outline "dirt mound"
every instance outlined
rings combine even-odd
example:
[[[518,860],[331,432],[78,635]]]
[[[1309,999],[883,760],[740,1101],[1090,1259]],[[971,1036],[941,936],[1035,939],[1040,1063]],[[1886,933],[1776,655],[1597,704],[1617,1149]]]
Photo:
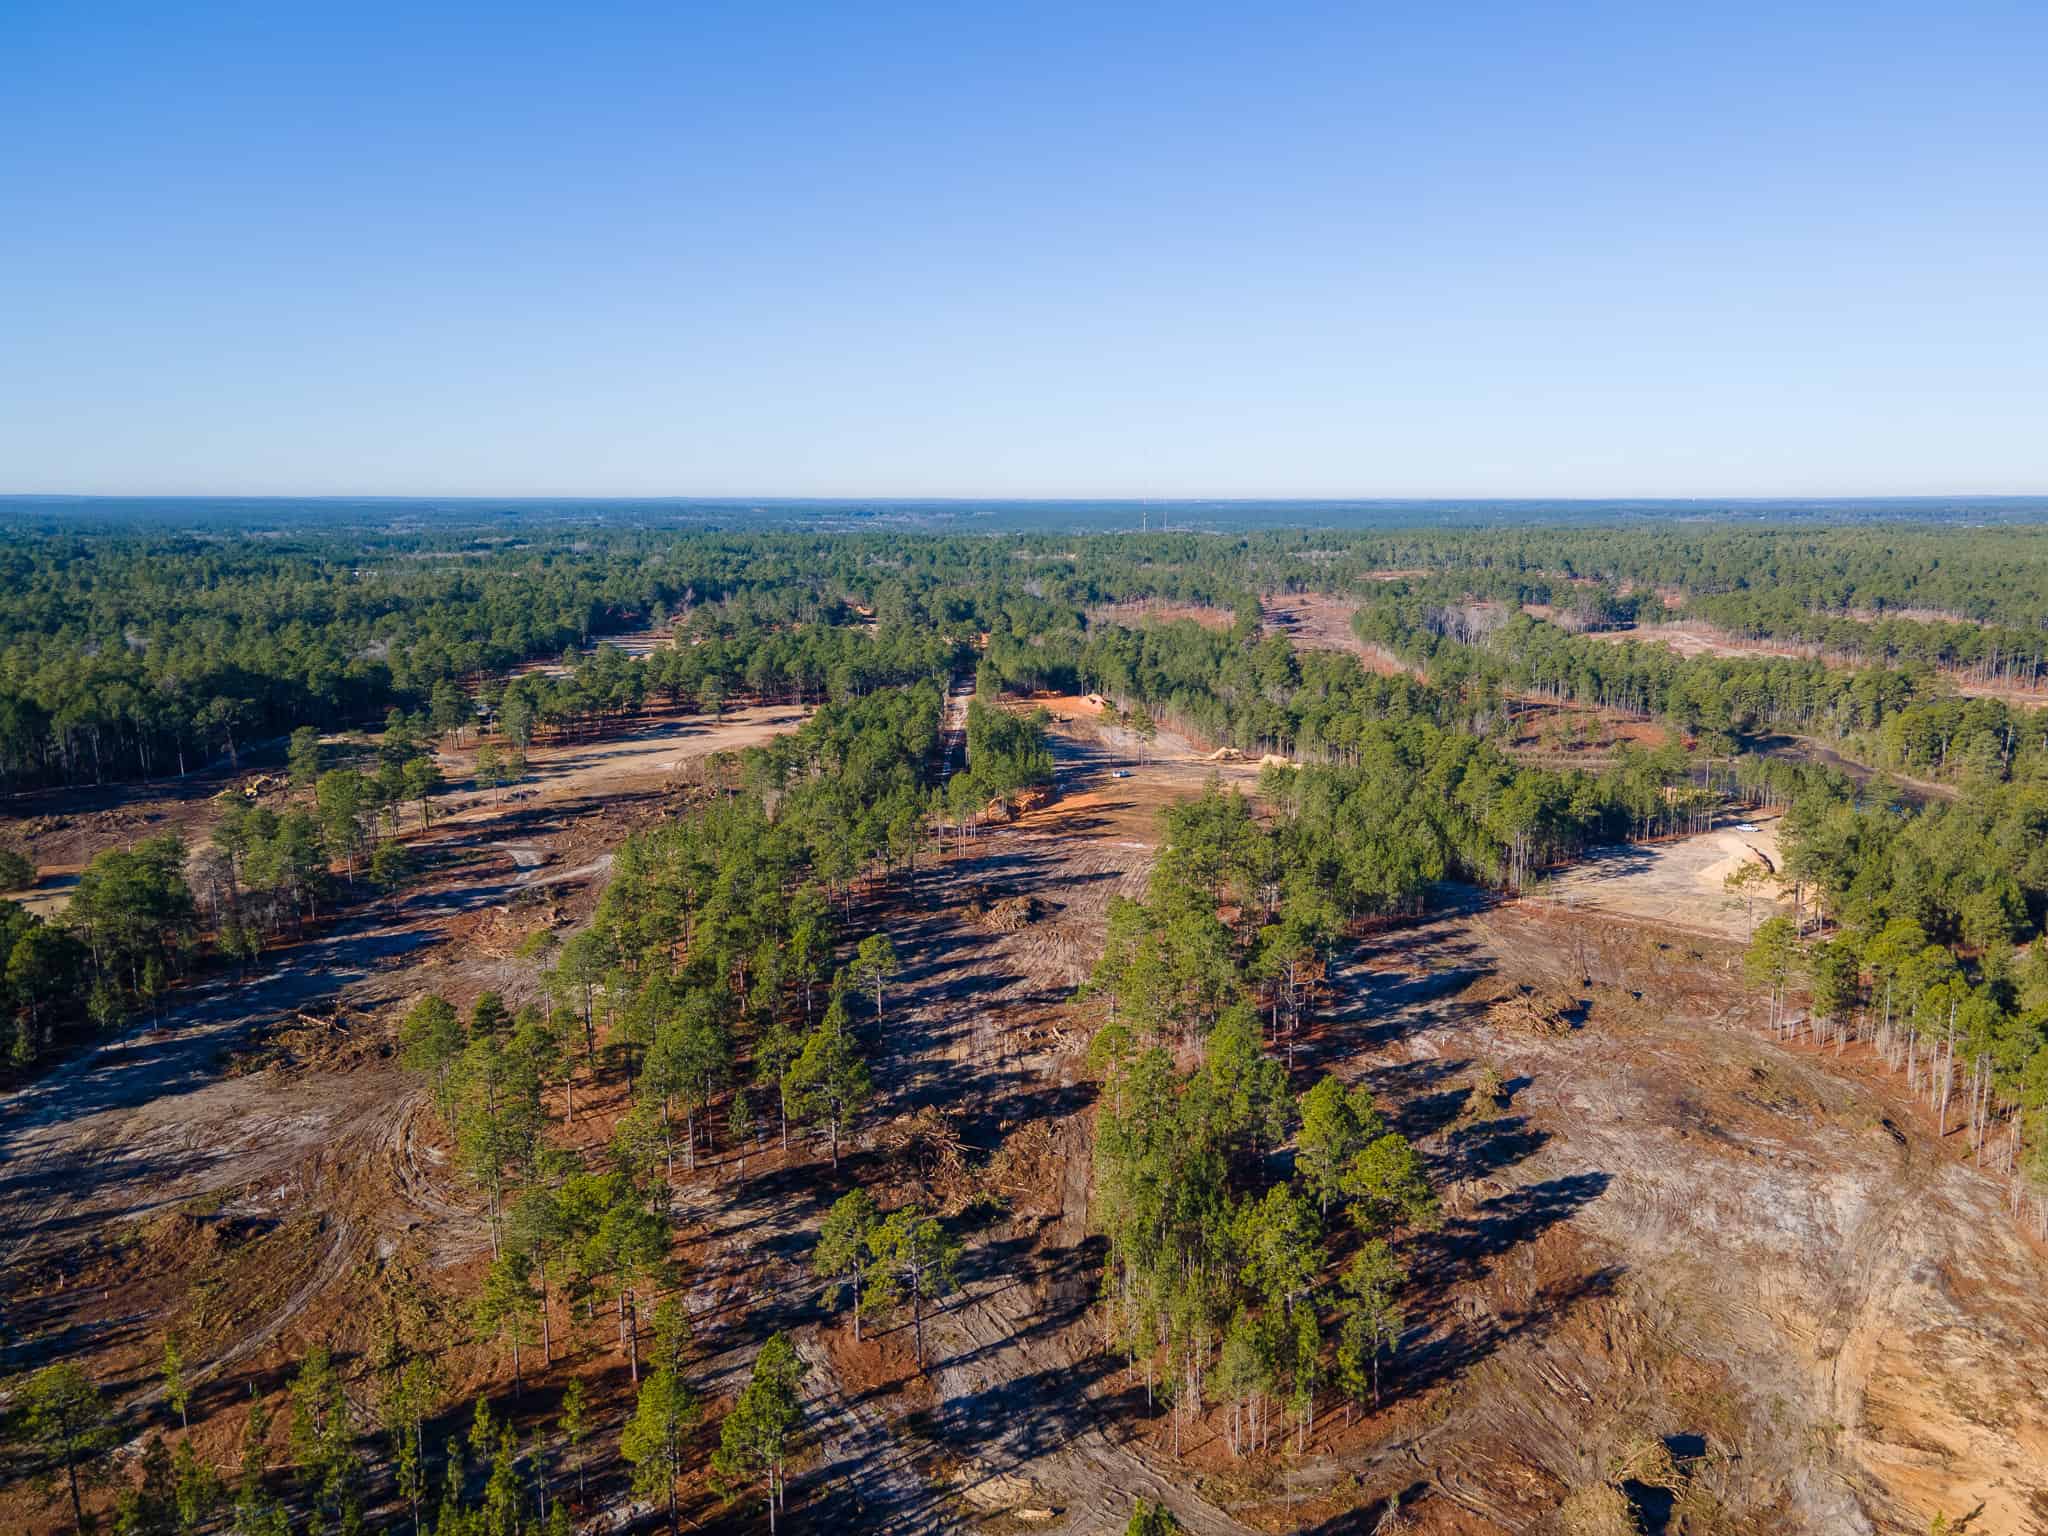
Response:
[[[1566,1498],[1559,1511],[1560,1523],[1569,1536],[1635,1536],[1640,1529],[1629,1501],[1622,1491],[1607,1483],[1593,1483],[1575,1490]]]
[[[190,1269],[213,1261],[233,1244],[229,1232],[202,1207],[195,1203],[141,1219],[132,1225],[139,1243],[147,1252],[152,1263],[164,1269]]]
[[[511,903],[485,908],[464,937],[465,946],[500,960],[516,954],[537,933],[559,928],[569,921],[563,894],[556,886],[537,886],[517,894]]]

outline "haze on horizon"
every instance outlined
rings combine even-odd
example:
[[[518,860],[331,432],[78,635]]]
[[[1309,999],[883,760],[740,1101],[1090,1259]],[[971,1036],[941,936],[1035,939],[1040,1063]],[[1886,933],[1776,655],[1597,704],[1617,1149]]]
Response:
[[[2048,11],[2021,4],[1733,7],[1689,13],[1595,4],[1562,21],[1515,5],[974,11],[926,6],[354,6],[339,14],[30,3],[0,20],[0,220],[0,492],[601,496],[1347,497],[1874,496],[2048,491],[2048,100]]]

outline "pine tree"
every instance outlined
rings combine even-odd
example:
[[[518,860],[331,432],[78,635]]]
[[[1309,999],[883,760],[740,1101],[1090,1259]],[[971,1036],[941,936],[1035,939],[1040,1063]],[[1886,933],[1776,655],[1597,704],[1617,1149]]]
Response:
[[[433,1078],[436,1100],[444,1119],[453,1119],[453,1095],[450,1075],[463,1050],[463,1028],[455,1009],[440,997],[428,994],[409,1010],[399,1028],[400,1063],[409,1070]]]
[[[778,1332],[769,1339],[757,1356],[750,1381],[722,1423],[719,1448],[713,1459],[714,1480],[730,1501],[744,1488],[760,1488],[765,1501],[772,1536],[785,1499],[784,1466],[794,1437],[802,1422],[802,1405],[798,1390],[806,1370],[786,1335]]]
[[[585,1385],[579,1377],[571,1380],[562,1395],[558,1424],[565,1446],[576,1468],[579,1500],[587,1492],[587,1464],[580,1447],[589,1434]]]
[[[902,965],[890,938],[885,933],[877,933],[864,938],[857,947],[853,965],[853,975],[865,986],[873,986],[876,1016],[879,1021],[883,1013],[883,990],[885,982],[901,972]]]
[[[907,1298],[912,1308],[916,1359],[921,1372],[925,1367],[926,1357],[923,1323],[926,1303],[954,1290],[961,1245],[937,1219],[927,1216],[916,1207],[906,1205],[871,1230],[868,1241],[873,1256],[874,1296],[876,1306],[899,1305]]]
[[[644,1380],[621,1438],[621,1455],[634,1466],[633,1489],[638,1496],[666,1503],[670,1536],[678,1533],[677,1489],[683,1475],[683,1446],[686,1432],[696,1421],[699,1407],[681,1375],[682,1340],[687,1336],[687,1322],[679,1304],[672,1297],[656,1310],[654,1366]]]
[[[357,1451],[345,1388],[327,1346],[321,1342],[310,1349],[289,1386],[292,1408],[292,1443],[304,1495],[318,1529],[351,1532],[358,1528],[362,1517],[363,1465]]]
[[[788,1087],[801,1116],[824,1119],[829,1131],[832,1167],[838,1167],[840,1142],[846,1124],[868,1102],[873,1092],[872,1077],[845,1023],[843,1006],[836,1000],[818,1027],[806,1038],[802,1051],[788,1071]]]
[[[1351,1216],[1363,1232],[1374,1233],[1399,1223],[1429,1230],[1440,1221],[1438,1202],[1422,1160],[1405,1137],[1392,1132],[1378,1137],[1356,1153],[1344,1171],[1340,1189],[1350,1202]]]
[[[513,1390],[515,1399],[522,1390],[521,1347],[530,1334],[532,1320],[540,1303],[533,1286],[533,1258],[529,1250],[508,1246],[488,1268],[472,1310],[476,1333],[485,1342],[503,1338],[509,1342],[513,1367]]]
[[[841,1288],[850,1288],[856,1341],[861,1337],[861,1320],[864,1301],[861,1282],[874,1257],[870,1241],[881,1220],[875,1201],[864,1189],[854,1189],[834,1203],[822,1223],[813,1258],[813,1273],[826,1280],[825,1305],[834,1306]]]
[[[1357,1153],[1386,1132],[1385,1123],[1368,1090],[1362,1087],[1347,1090],[1338,1078],[1326,1074],[1301,1098],[1301,1124],[1297,1142],[1296,1168],[1324,1211],[1342,1192],[1344,1174]]]
[[[294,786],[302,790],[313,788],[321,774],[322,760],[321,733],[314,726],[298,726],[290,734],[287,756],[288,774]]]
[[[100,1458],[115,1444],[115,1432],[100,1394],[89,1377],[75,1363],[63,1362],[46,1367],[29,1378],[14,1409],[24,1439],[44,1461],[61,1469],[78,1530],[87,1529],[80,1489],[105,1480],[108,1473]],[[54,1476],[41,1476],[37,1482],[46,1494],[54,1491]]]
[[[1341,1283],[1347,1297],[1340,1339],[1338,1369],[1348,1402],[1360,1401],[1367,1383],[1368,1365],[1370,1392],[1376,1405],[1380,1396],[1380,1357],[1398,1342],[1405,1318],[1396,1298],[1406,1279],[1406,1270],[1385,1241],[1375,1239],[1364,1244],[1344,1271]]]
[[[189,1433],[189,1385],[185,1376],[184,1361],[176,1335],[172,1333],[164,1336],[161,1372],[165,1402],[180,1416],[181,1427]]]
[[[235,1536],[286,1536],[290,1522],[284,1506],[264,1485],[269,1466],[268,1442],[271,1417],[263,1402],[252,1391],[249,1412],[244,1424],[239,1471],[232,1515]]]

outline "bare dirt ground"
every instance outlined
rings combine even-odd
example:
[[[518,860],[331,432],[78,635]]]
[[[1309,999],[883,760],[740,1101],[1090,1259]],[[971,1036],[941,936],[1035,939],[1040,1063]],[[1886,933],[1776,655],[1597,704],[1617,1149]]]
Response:
[[[1745,864],[1760,863],[1773,872],[1783,866],[1774,817],[1760,816],[1750,824],[1758,830],[1745,832],[1733,821],[1705,834],[1597,850],[1550,878],[1523,898],[1527,903],[1649,924],[1670,930],[1745,943],[1755,924],[1776,912],[1776,901],[1790,902],[1789,893],[1761,894],[1753,903],[1727,890],[1723,881]]]
[[[1381,1410],[1350,1421],[1326,1411],[1304,1453],[1234,1461],[1215,1413],[1177,1450],[1166,1419],[1100,1350],[1090,1310],[1099,1256],[1087,1227],[1092,1094],[1079,1069],[1092,1017],[1070,995],[1099,952],[1108,898],[1141,895],[1161,836],[1159,810],[1217,780],[1249,788],[1258,774],[1168,730],[1147,745],[1080,699],[1052,699],[1057,798],[864,895],[846,935],[887,928],[906,961],[881,1006],[854,1005],[878,1078],[878,1102],[832,1172],[819,1139],[762,1134],[718,1146],[674,1181],[697,1386],[713,1423],[769,1329],[790,1328],[807,1363],[811,1427],[790,1505],[807,1530],[1119,1532],[1137,1494],[1162,1500],[1196,1533],[1371,1531],[1394,1497],[1416,1533],[1544,1532],[1567,1491],[1599,1476],[1632,1434],[1666,1438],[1725,1531],[1921,1532],[1938,1509],[1978,1532],[2028,1534],[2048,1523],[2048,1306],[2038,1259],[2004,1216],[1997,1187],[1946,1153],[1925,1119],[1869,1061],[1774,1045],[1754,1032],[1735,957],[1747,917],[1719,887],[1724,872],[1774,841],[1731,831],[1614,856],[1564,882],[1570,898],[1492,908],[1474,894],[1457,913],[1370,937],[1345,956],[1300,1067],[1366,1081],[1447,1190],[1444,1230],[1416,1241],[1408,1325]],[[360,911],[268,975],[187,995],[163,1032],[140,1031],[0,1105],[0,1260],[23,1331],[93,1344],[102,1378],[139,1400],[166,1312],[199,1306],[208,1409],[228,1407],[229,1364],[276,1384],[291,1343],[332,1325],[364,1337],[392,1291],[455,1289],[485,1247],[484,1222],[411,1083],[374,1047],[336,1065],[315,1058],[228,1076],[222,1056],[291,1010],[382,1019],[429,987],[465,1004],[481,988],[531,989],[531,967],[507,958],[519,935],[583,910],[611,845],[699,755],[792,724],[762,715],[696,734],[564,748],[526,801],[468,808],[429,834],[443,862],[394,912]],[[889,1319],[857,1343],[843,1314],[821,1314],[809,1247],[830,1199],[855,1184],[945,1211],[968,1240],[961,1287],[926,1322],[931,1371],[916,1371],[908,1319]],[[607,1457],[628,1387],[601,1320],[572,1343],[574,1371],[594,1374]],[[612,1078],[579,1088],[573,1146],[597,1149],[624,1103]],[[1555,1003],[1560,1029],[1519,1029],[1493,1004],[1524,987]],[[192,1211],[244,1234],[234,1254],[277,1256],[254,1276],[203,1245]],[[506,1384],[505,1361],[487,1350],[444,1361],[455,1382]],[[754,1528],[697,1488],[686,1513],[697,1529]],[[1008,928],[975,916],[999,896],[1035,898],[1032,919]],[[1505,1104],[1477,1107],[1468,1089],[1485,1065],[1505,1084]],[[223,1280],[195,1304],[191,1275]]]
[[[1303,1456],[1233,1462],[1216,1415],[1177,1454],[1165,1421],[1100,1353],[1088,1318],[1087,1097],[1074,1060],[1087,1026],[1064,1001],[1111,893],[1139,894],[1158,834],[1150,815],[1209,776],[1197,759],[1143,764],[1076,712],[1058,737],[1064,795],[926,878],[889,1039],[888,1114],[939,1111],[990,1187],[1027,1138],[1045,1164],[974,1232],[963,1289],[929,1325],[934,1370],[916,1381],[900,1328],[861,1355],[835,1324],[808,1338],[834,1408],[819,1482],[831,1512],[886,1530],[941,1530],[1018,1508],[1057,1510],[1060,1530],[1116,1531],[1135,1492],[1161,1498],[1195,1531],[1365,1531],[1396,1496],[1417,1531],[1537,1530],[1569,1490],[1599,1477],[1632,1434],[1664,1436],[1686,1461],[1693,1497],[1737,1529],[1919,1532],[1938,1509],[2001,1533],[2031,1530],[2048,1408],[2011,1406],[2048,1351],[2037,1259],[2001,1212],[1999,1188],[1947,1157],[1891,1083],[1846,1061],[1773,1045],[1753,1034],[1732,943],[1688,937],[1658,914],[1699,902],[1751,848],[1774,855],[1769,834],[1713,833],[1596,880],[1627,924],[1581,910],[1473,909],[1367,942],[1346,962],[1311,1062],[1366,1081],[1428,1153],[1449,1196],[1445,1231],[1420,1242],[1411,1328],[1385,1408],[1350,1425],[1329,1413]],[[876,1178],[945,1208],[977,1210],[942,1156],[906,1160],[884,1127],[855,1153]],[[989,883],[1042,892],[1050,906],[1042,922],[996,935],[963,926],[951,893]],[[1489,1002],[1523,985],[1563,1000],[1569,1025],[1559,1034],[1503,1027]],[[1467,1086],[1483,1062],[1508,1084],[1509,1104],[1474,1116]],[[1705,926],[1740,939],[1733,909]]]
[[[1580,707],[1524,697],[1515,701],[1506,745],[1517,757],[1555,767],[1597,770],[1611,763],[1616,748],[1622,744],[1651,750],[1667,744],[1675,734],[1669,727],[1616,710]]]
[[[1235,625],[1236,615],[1228,609],[1198,604],[1178,604],[1155,601],[1135,601],[1098,605],[1086,611],[1090,624],[1107,622],[1133,628],[1145,622],[1167,623],[1189,621],[1215,631],[1227,631]]]
[[[1370,1083],[1426,1148],[1452,1195],[1436,1262],[1448,1289],[1428,1301],[1403,1349],[1402,1392],[1423,1410],[1330,1459],[1326,1476],[1402,1453],[1387,1481],[1423,1477],[1422,1529],[1529,1530],[1633,1431],[1663,1437],[1692,1462],[1691,1481],[1730,1523],[1699,1528],[1921,1532],[1938,1510],[1981,1531],[2034,1532],[2048,1506],[2048,1408],[2032,1385],[2048,1360],[2048,1313],[2038,1257],[2004,1215],[1999,1188],[1945,1152],[1891,1084],[1831,1055],[1775,1046],[1753,1032],[1733,949],[1523,906],[1442,919],[1363,947],[1344,974],[1346,1003],[1318,1041],[1323,1065]],[[1562,1033],[1505,1029],[1487,1003],[1504,984],[1528,985],[1574,1004],[1574,1026]],[[1511,1095],[1505,1110],[1470,1119],[1466,1082],[1481,1063],[1497,1070]]]
[[[1606,644],[1641,643],[1661,646],[1682,657],[1713,656],[1727,658],[1757,657],[1810,658],[1818,654],[1816,648],[1781,642],[1740,640],[1697,622],[1678,622],[1620,629],[1585,632],[1584,638]]]
[[[713,752],[738,751],[795,728],[810,712],[791,704],[729,708],[721,718],[654,707],[621,728],[569,741],[542,740],[530,750],[526,778],[501,793],[491,793],[472,783],[479,740],[437,754],[450,788],[438,805],[442,822],[469,826],[516,814],[527,804],[638,793],[653,789]],[[220,792],[248,781],[252,774],[212,771],[175,781],[63,791],[41,791],[0,801],[0,841],[19,846],[38,862],[40,878],[34,890],[8,896],[46,917],[62,911],[79,873],[96,853],[174,830],[195,846],[209,836],[221,813]],[[282,793],[270,793],[261,802],[275,810],[288,803]]]
[[[1850,658],[1833,655],[1812,644],[1735,636],[1696,620],[1590,633],[1587,637],[1605,643],[1636,642],[1659,645],[1683,657],[1712,656],[1729,658],[1768,657],[1819,660],[1830,666],[1845,670],[1862,664]],[[1942,672],[1963,696],[1993,698],[2026,708],[2048,707],[2048,687],[1981,680],[1945,667]]]
[[[708,753],[743,747],[798,723],[800,710],[735,711],[724,721],[658,721],[617,740],[576,744],[535,755],[533,798],[474,807],[412,837],[428,872],[398,900],[361,905],[244,978],[221,977],[174,994],[160,1025],[139,1027],[0,1099],[0,1277],[11,1325],[44,1352],[86,1341],[96,1375],[122,1395],[145,1388],[163,1328],[178,1320],[203,1402],[235,1372],[272,1372],[315,1324],[371,1330],[394,1283],[474,1261],[486,1244],[480,1204],[452,1170],[443,1132],[422,1112],[422,1086],[389,1061],[389,1027],[401,1009],[431,989],[464,1007],[484,988],[502,989],[515,1005],[534,993],[533,967],[507,958],[520,936],[586,911],[611,849],[632,826],[662,810],[664,788]],[[0,1498],[0,1526],[37,1521]],[[193,1263],[172,1262],[197,1243]]]
[[[666,649],[674,643],[674,637],[670,629],[647,629],[597,636],[584,650],[584,655],[594,655],[600,647],[615,647],[631,658],[642,658],[658,650]],[[557,660],[550,661],[539,660],[522,663],[513,669],[514,675],[537,674],[554,677],[571,676],[571,669]]]
[[[46,917],[62,910],[80,873],[93,856],[108,848],[128,846],[141,839],[175,831],[192,842],[204,837],[219,817],[214,796],[241,776],[222,770],[141,784],[43,790],[0,798],[0,843],[18,848],[37,864],[40,877],[32,890],[0,894]]]
[[[541,743],[529,751],[526,777],[500,797],[471,785],[479,743],[438,754],[441,766],[450,783],[468,786],[447,796],[443,819],[467,825],[490,821],[528,798],[544,803],[642,792],[660,787],[713,753],[741,751],[797,728],[812,711],[793,705],[759,705],[727,710],[719,717],[653,708],[629,725],[594,738]]]
[[[1413,675],[1417,670],[1383,647],[1360,641],[1351,628],[1351,617],[1361,605],[1355,601],[1325,594],[1274,594],[1264,598],[1266,632],[1285,634],[1300,648],[1345,652],[1354,655],[1369,670],[1386,676]],[[1392,580],[1405,573],[1384,573],[1383,579]]]

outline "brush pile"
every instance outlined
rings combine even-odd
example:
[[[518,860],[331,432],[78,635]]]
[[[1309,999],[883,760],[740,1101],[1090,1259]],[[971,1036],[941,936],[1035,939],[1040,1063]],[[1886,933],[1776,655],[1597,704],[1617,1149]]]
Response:
[[[1569,1000],[1541,993],[1525,984],[1514,988],[1491,1002],[1486,1011],[1488,1022],[1496,1029],[1521,1033],[1555,1037],[1569,1034],[1573,1028],[1572,1017],[1575,1007]]]
[[[880,1146],[900,1165],[906,1175],[923,1185],[931,1202],[947,1213],[964,1209],[981,1189],[981,1180],[969,1171],[966,1160],[967,1145],[959,1136],[955,1117],[929,1105],[896,1117],[880,1129],[876,1138]]]
[[[984,886],[970,888],[963,911],[967,920],[978,926],[998,932],[1015,932],[1036,923],[1045,915],[1044,904],[1034,895],[1005,895]]]

